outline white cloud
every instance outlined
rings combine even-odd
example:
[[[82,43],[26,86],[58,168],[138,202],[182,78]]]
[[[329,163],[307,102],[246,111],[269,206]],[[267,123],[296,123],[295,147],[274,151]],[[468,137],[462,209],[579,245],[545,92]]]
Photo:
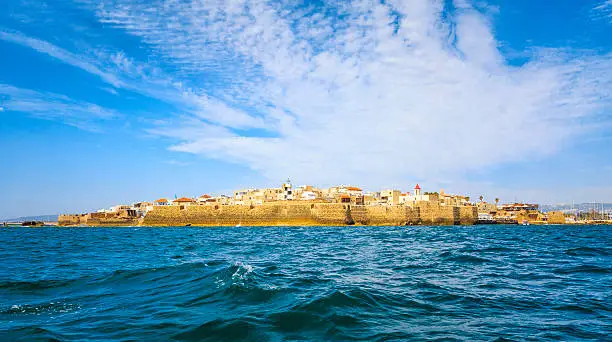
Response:
[[[438,1],[388,1],[387,5],[369,1],[355,1],[350,4],[339,3],[327,9],[345,14],[345,19],[319,14],[314,11],[293,11],[284,5],[250,1],[168,2],[157,11],[144,11],[152,4],[126,0],[105,2],[98,13],[104,23],[122,28],[151,45],[169,61],[191,73],[210,73],[230,79],[220,87],[232,95],[223,101],[248,106],[244,118],[260,112],[267,127],[276,134],[272,137],[183,135],[173,150],[197,153],[246,163],[275,180],[287,175],[319,182],[354,182],[380,179],[395,182],[416,178],[424,179],[502,163],[535,158],[558,151],[567,141],[588,131],[585,124],[595,119],[609,103],[612,63],[609,55],[573,56],[554,50],[545,50],[521,68],[508,65],[501,54],[488,18],[463,1],[455,3],[461,10],[450,20],[442,20],[443,4]],[[220,122],[220,118],[208,116],[212,124]]]
[[[50,43],[42,40],[26,36],[18,32],[13,32],[0,30],[0,40],[2,40],[21,45],[31,48],[37,51],[48,55],[65,63],[72,65],[90,73],[98,76],[106,82],[117,87],[121,86],[121,83],[118,78],[114,74],[103,71],[91,61],[84,59],[83,56],[76,55],[68,51]]]
[[[605,18],[611,21],[612,23],[612,0],[603,0],[598,3],[594,8],[595,16],[598,18]]]
[[[123,88],[150,97],[174,104],[183,111],[221,125],[237,128],[263,128],[263,120],[237,110],[213,96],[185,86],[160,70],[145,63],[136,62],[128,57],[122,52],[111,53],[94,50],[94,56],[74,53],[46,41],[24,35],[18,32],[0,31],[0,39],[31,48],[72,66],[79,68],[87,72],[100,77],[100,79],[116,88]],[[104,90],[116,95],[117,91],[109,87]]]
[[[105,87],[101,89],[113,95],[118,96],[119,94],[114,88],[106,87]]]
[[[0,98],[3,104],[3,110],[18,112],[23,112],[35,117],[48,120],[60,121],[72,126],[89,131],[100,131],[101,129],[98,123],[103,120],[108,120],[120,118],[120,114],[114,111],[88,102],[75,100],[63,95],[20,88],[0,83]]]
[[[604,123],[609,124],[610,118],[602,115],[609,108],[612,89],[612,55],[537,48],[534,58],[521,67],[510,66],[501,53],[489,18],[466,1],[456,1],[457,12],[447,13],[443,1],[407,0],[337,2],[297,9],[283,2],[245,1],[169,1],[106,0],[90,2],[102,23],[117,27],[139,38],[177,72],[170,75],[141,68],[123,54],[102,57],[113,59],[121,86],[176,105],[185,115],[148,132],[178,140],[170,149],[244,163],[275,180],[291,177],[319,183],[403,184],[418,179],[447,178],[474,169],[523,160],[531,160],[559,151],[564,145]],[[262,128],[267,134],[252,133],[249,128]]]

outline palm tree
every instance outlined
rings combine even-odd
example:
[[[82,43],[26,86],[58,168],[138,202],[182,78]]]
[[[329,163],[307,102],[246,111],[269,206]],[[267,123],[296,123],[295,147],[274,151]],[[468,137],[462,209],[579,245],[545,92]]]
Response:
[[[480,194],[479,200],[480,198],[480,202],[482,202],[484,197],[481,195]]]
[[[495,198],[495,202],[497,206],[500,200],[499,199],[499,198]]]

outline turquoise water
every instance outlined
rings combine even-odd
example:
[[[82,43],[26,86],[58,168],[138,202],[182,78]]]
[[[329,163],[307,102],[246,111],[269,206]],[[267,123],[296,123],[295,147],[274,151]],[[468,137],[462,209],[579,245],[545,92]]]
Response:
[[[214,228],[0,228],[0,340],[148,340],[247,340],[258,341],[303,340],[538,340],[607,340],[612,332],[612,226],[476,226],[468,227],[406,227]]]

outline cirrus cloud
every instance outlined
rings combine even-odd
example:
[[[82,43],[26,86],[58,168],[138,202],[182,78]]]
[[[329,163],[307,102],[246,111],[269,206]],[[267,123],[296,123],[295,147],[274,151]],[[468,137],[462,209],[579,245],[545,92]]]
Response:
[[[4,106],[0,107],[0,111],[8,111],[28,113],[30,115],[37,118],[48,120],[60,121],[64,123],[87,131],[98,132],[103,131],[99,122],[121,118],[121,114],[111,109],[105,108],[95,104],[84,101],[72,99],[64,95],[53,93],[21,88],[5,84],[0,83],[0,102]]]
[[[535,49],[532,58],[522,65],[512,65],[500,52],[490,18],[467,1],[394,0],[386,1],[331,1],[321,4],[296,7],[290,2],[247,1],[181,1],[107,0],[87,2],[103,24],[113,26],[141,39],[166,64],[176,71],[168,87],[144,93],[169,102],[182,103],[187,114],[171,125],[148,130],[177,141],[170,149],[243,163],[275,180],[288,176],[320,183],[353,182],[376,186],[380,181],[401,183],[406,179],[431,179],[510,162],[537,159],[557,152],[573,140],[610,124],[609,114],[612,83],[612,55],[562,49]]]
[[[593,9],[597,18],[603,18],[608,20],[612,23],[612,0],[603,0],[594,7]]]

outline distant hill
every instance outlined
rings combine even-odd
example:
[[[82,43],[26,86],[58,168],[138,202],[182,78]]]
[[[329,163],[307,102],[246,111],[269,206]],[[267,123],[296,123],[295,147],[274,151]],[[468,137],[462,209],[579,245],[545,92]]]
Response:
[[[6,219],[1,219],[0,222],[16,222],[33,221],[54,222],[58,221],[58,215],[40,215],[38,216],[30,216],[14,218]]]
[[[602,203],[579,203],[575,204],[563,204],[545,205],[541,205],[540,209],[545,212],[554,211],[570,211],[574,208],[574,211],[583,212],[589,212],[593,210],[600,212],[602,207]],[[603,203],[604,212],[608,212],[612,211],[612,203]]]

